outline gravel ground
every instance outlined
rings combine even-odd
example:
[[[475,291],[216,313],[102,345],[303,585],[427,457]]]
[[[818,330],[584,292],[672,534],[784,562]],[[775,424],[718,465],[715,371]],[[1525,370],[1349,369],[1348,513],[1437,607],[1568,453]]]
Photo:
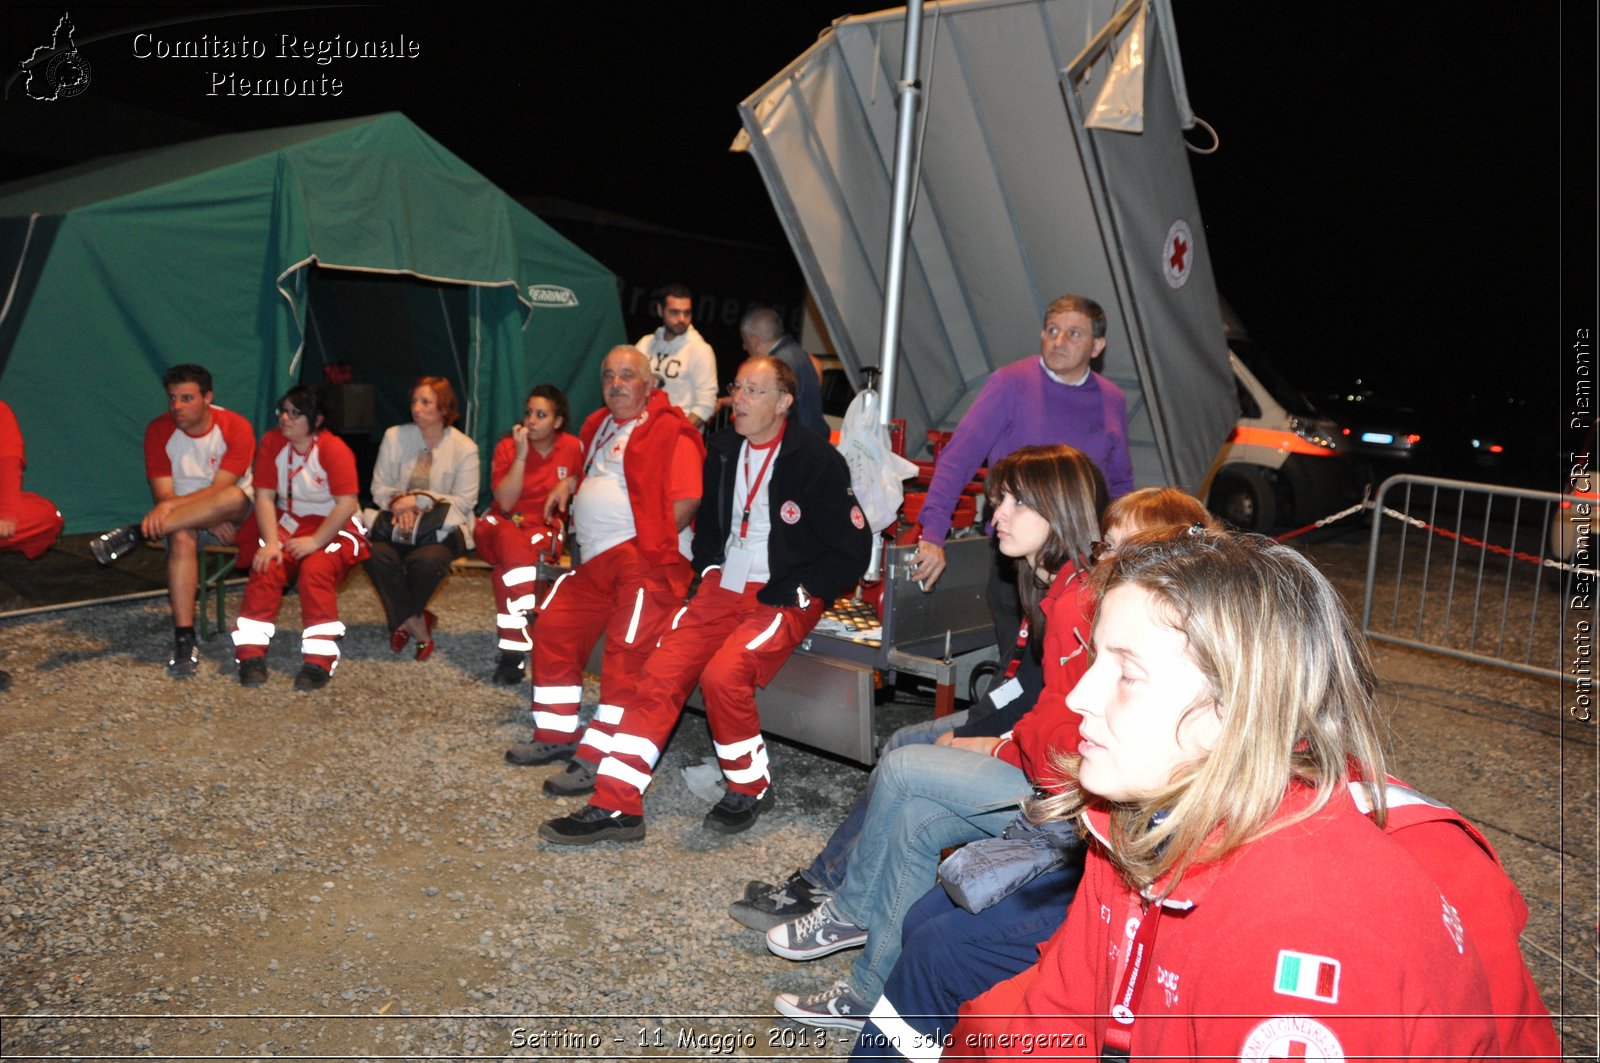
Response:
[[[438,653],[424,665],[391,655],[375,598],[358,573],[342,595],[349,630],[337,679],[321,694],[293,694],[294,642],[279,634],[268,686],[247,692],[236,685],[226,638],[205,645],[202,676],[179,685],[163,675],[170,623],[163,601],[124,603],[0,621],[1,663],[17,677],[0,720],[0,767],[7,785],[0,842],[0,1056],[404,1058],[821,1057],[846,1055],[850,1044],[773,1018],[773,993],[821,988],[848,971],[851,952],[801,966],[776,958],[724,912],[749,878],[781,876],[813,855],[864,779],[863,769],[778,742],[771,749],[779,804],[748,834],[727,838],[700,830],[707,802],[688,792],[680,770],[711,755],[703,719],[689,714],[666,752],[647,800],[649,837],[643,845],[558,849],[535,840],[536,823],[575,805],[541,797],[538,783],[555,768],[512,769],[500,751],[528,733],[527,685],[509,691],[486,682],[494,657],[487,577],[470,571],[452,578],[433,604],[442,619]],[[1583,882],[1593,885],[1593,728],[1567,733],[1552,685],[1406,651],[1381,651],[1400,771],[1483,824],[1534,907],[1524,949],[1553,1009],[1594,1013],[1594,894]],[[1311,553],[1358,588],[1364,546],[1338,543]],[[1565,1021],[1568,1051],[1593,1055],[1593,1019]],[[927,711],[924,705],[893,705],[881,730]],[[1551,802],[1569,803],[1588,820],[1547,815]],[[289,598],[279,627],[296,631],[298,606]]]

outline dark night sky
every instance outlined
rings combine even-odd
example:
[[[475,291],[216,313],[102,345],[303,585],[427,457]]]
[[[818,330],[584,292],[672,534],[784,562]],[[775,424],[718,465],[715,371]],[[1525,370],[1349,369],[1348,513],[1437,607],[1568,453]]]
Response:
[[[1461,404],[1469,392],[1518,397],[1529,423],[1553,423],[1564,335],[1594,321],[1594,13],[1591,5],[1472,3],[1425,5],[1383,3],[1287,4],[1265,0],[1174,0],[1192,106],[1221,133],[1221,152],[1191,159],[1220,285],[1261,339],[1306,372],[1338,384],[1358,375],[1412,402]],[[457,5],[253,9],[247,17],[223,7],[71,6],[80,48],[94,65],[90,91],[72,101],[36,105],[12,82],[0,107],[0,163],[8,180],[106,153],[203,134],[399,109],[514,196],[555,196],[685,230],[785,246],[752,161],[726,150],[737,129],[736,104],[810,44],[832,18],[883,4],[804,0],[779,5],[531,4],[515,14]],[[137,27],[188,18],[154,31],[169,38],[257,36],[415,38],[423,52],[416,62],[226,63],[253,76],[335,74],[348,83],[341,99],[265,100],[205,96],[212,61],[134,60],[130,36]],[[5,15],[5,57],[13,65],[48,38],[62,7],[11,7]]]

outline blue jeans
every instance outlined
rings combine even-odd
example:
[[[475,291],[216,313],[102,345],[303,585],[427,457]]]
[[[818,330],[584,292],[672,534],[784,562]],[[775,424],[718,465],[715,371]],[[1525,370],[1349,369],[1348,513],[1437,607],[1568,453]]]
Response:
[[[1015,815],[1019,802],[1033,791],[1022,770],[988,755],[946,747],[915,745],[899,748],[881,762],[860,835],[862,842],[851,856],[844,881],[833,899],[838,914],[869,932],[866,948],[850,972],[853,989],[862,1001],[876,1001],[901,952],[902,923],[908,910],[934,883],[941,850],[981,837],[999,835]]]
[[[937,1045],[954,1027],[959,1006],[1038,962],[1040,946],[1061,926],[1083,870],[1083,848],[1080,844],[1070,866],[1045,873],[977,915],[956,906],[937,884],[912,907],[903,924],[903,951],[859,1040],[851,1059],[893,1058],[890,1051],[894,1046]],[[919,1058],[910,1051],[900,1051],[907,1058]]]
[[[814,886],[831,893],[837,892],[844,880],[851,850],[860,834],[870,799],[879,775],[875,765],[864,788],[814,861],[802,872],[802,876]],[[940,735],[952,731],[967,721],[969,713],[964,710],[942,717],[929,719],[901,727],[892,734],[881,749],[881,757],[886,757],[894,750],[907,745],[933,744]]]

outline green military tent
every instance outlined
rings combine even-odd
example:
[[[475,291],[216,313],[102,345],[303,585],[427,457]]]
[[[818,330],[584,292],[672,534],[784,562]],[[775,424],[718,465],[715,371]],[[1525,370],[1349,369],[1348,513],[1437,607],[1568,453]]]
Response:
[[[66,516],[68,531],[96,531],[139,515],[149,506],[140,445],[145,424],[166,407],[159,378],[170,365],[198,361],[214,373],[216,400],[266,428],[276,397],[296,382],[323,380],[321,361],[346,363],[357,380],[377,381],[379,426],[406,418],[404,377],[426,372],[447,376],[461,391],[463,423],[485,453],[517,416],[528,387],[546,381],[567,389],[578,415],[599,404],[597,363],[611,344],[624,341],[615,277],[404,117],[391,114],[222,136],[102,160],[0,187],[0,398],[13,406],[28,441],[27,487],[51,498]]]

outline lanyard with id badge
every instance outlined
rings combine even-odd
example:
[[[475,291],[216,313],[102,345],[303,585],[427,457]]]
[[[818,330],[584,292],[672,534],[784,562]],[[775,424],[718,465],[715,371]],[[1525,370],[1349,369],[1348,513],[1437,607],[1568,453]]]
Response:
[[[738,594],[744,590],[757,559],[755,552],[744,544],[748,536],[752,511],[774,456],[781,442],[782,429],[767,449],[760,470],[750,485],[744,501],[737,537],[731,536],[720,575],[721,588]],[[743,479],[748,483],[750,478],[749,461],[750,451],[755,448],[746,441],[743,458]]]

